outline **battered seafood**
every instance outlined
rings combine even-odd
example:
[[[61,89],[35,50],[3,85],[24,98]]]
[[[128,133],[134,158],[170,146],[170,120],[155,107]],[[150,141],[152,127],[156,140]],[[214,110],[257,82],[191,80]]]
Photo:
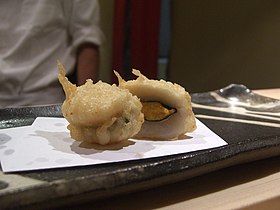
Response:
[[[139,77],[135,80],[125,81],[121,77],[116,71],[115,73],[119,81],[119,87],[130,90],[128,91],[140,98],[143,106],[142,111],[144,114],[145,121],[139,133],[135,137],[139,138],[158,139],[163,140],[172,139],[176,139],[185,133],[194,131],[196,127],[195,117],[192,110],[190,95],[186,92],[184,88],[177,84],[175,84],[162,80],[150,80],[140,73],[140,71],[133,69],[133,74]]]
[[[64,116],[70,124],[68,126],[72,138],[76,140],[104,145],[119,142],[127,139],[138,133],[144,121],[144,117],[141,111],[142,107],[141,103],[137,97],[132,95],[128,90],[119,88],[115,85],[110,85],[101,81],[94,84],[89,78],[84,85],[78,87],[70,82],[68,80],[65,76],[65,72],[62,64],[58,63],[59,73],[58,78],[63,88],[66,95],[66,98],[62,106],[62,111]]]

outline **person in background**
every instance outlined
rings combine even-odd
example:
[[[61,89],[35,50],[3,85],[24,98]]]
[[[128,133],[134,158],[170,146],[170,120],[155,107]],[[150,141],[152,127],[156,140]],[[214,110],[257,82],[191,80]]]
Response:
[[[31,105],[37,105],[61,103],[65,98],[63,90],[57,79],[58,71],[56,64],[58,59],[65,67],[67,75],[72,74],[76,65],[77,73],[77,84],[80,85],[84,83],[86,79],[90,78],[96,81],[98,73],[99,46],[102,44],[103,36],[102,32],[99,26],[99,5],[97,0],[25,0],[11,0],[7,1],[0,1],[0,107],[13,107]]]

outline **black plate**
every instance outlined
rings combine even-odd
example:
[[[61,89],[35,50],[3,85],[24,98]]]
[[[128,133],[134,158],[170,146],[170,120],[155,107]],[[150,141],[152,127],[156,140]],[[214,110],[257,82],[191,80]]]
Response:
[[[228,142],[228,145],[217,148],[169,156],[139,160],[89,166],[5,174],[0,175],[0,200],[1,208],[29,207],[56,207],[66,203],[86,201],[128,192],[150,188],[183,180],[216,170],[238,164],[280,155],[280,101],[256,95],[243,85],[231,85],[225,88],[213,92],[191,94],[194,105],[194,111],[198,118],[212,130]],[[4,128],[29,125],[39,116],[61,117],[61,105],[54,105],[50,106],[43,106],[20,108],[0,109],[0,128]]]

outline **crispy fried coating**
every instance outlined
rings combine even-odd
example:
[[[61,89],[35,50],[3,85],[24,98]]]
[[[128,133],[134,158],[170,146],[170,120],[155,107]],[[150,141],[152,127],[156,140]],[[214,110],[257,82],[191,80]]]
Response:
[[[138,98],[132,95],[128,90],[119,88],[115,85],[111,85],[100,81],[94,84],[92,80],[88,79],[84,85],[78,87],[70,82],[68,80],[65,76],[65,72],[62,64],[58,63],[59,73],[58,78],[63,88],[66,95],[66,98],[62,106],[62,113],[69,123],[68,130],[69,128],[71,137],[76,140],[103,145],[119,142],[132,137],[138,133],[144,121],[144,115],[141,113],[142,105]]]
[[[196,123],[194,114],[192,110],[191,98],[188,92],[180,85],[163,80],[151,80],[146,77],[142,75],[140,71],[133,69],[132,73],[139,77],[135,80],[126,81],[122,79],[120,75],[116,72],[115,73],[118,78],[119,82],[119,87],[129,90],[132,94],[138,96],[145,107],[145,102],[156,102],[170,108],[167,114],[163,115],[162,120],[158,120],[161,116],[154,116],[154,113],[158,113],[162,115],[162,109],[158,108],[158,110],[152,114],[148,111],[144,111],[151,116],[156,120],[147,120],[148,117],[145,117],[145,121],[140,131],[136,136],[138,138],[158,139],[161,140],[176,139],[185,133],[194,131],[196,128]],[[175,110],[177,111],[170,111]]]

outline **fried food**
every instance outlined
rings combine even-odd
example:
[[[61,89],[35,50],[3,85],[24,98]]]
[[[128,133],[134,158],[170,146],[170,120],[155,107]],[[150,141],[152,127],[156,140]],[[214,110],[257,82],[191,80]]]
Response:
[[[125,81],[116,71],[115,73],[118,78],[120,88],[127,89],[134,95],[140,98],[143,106],[142,111],[144,114],[145,121],[136,137],[136,138],[143,138],[164,140],[171,139],[178,139],[182,135],[188,132],[193,132],[196,128],[196,123],[194,114],[192,110],[191,101],[191,97],[182,86],[163,80],[151,80],[140,73],[140,71],[134,69],[132,73],[139,77],[135,80]]]
[[[58,78],[63,88],[66,95],[66,98],[62,106],[62,113],[69,123],[68,127],[71,137],[76,140],[103,145],[119,142],[128,139],[138,133],[144,121],[144,115],[141,113],[142,105],[139,99],[131,94],[128,90],[119,88],[115,85],[110,85],[101,81],[94,84],[92,80],[88,79],[84,85],[77,87],[66,78],[64,68],[62,64],[58,63],[59,73]]]

